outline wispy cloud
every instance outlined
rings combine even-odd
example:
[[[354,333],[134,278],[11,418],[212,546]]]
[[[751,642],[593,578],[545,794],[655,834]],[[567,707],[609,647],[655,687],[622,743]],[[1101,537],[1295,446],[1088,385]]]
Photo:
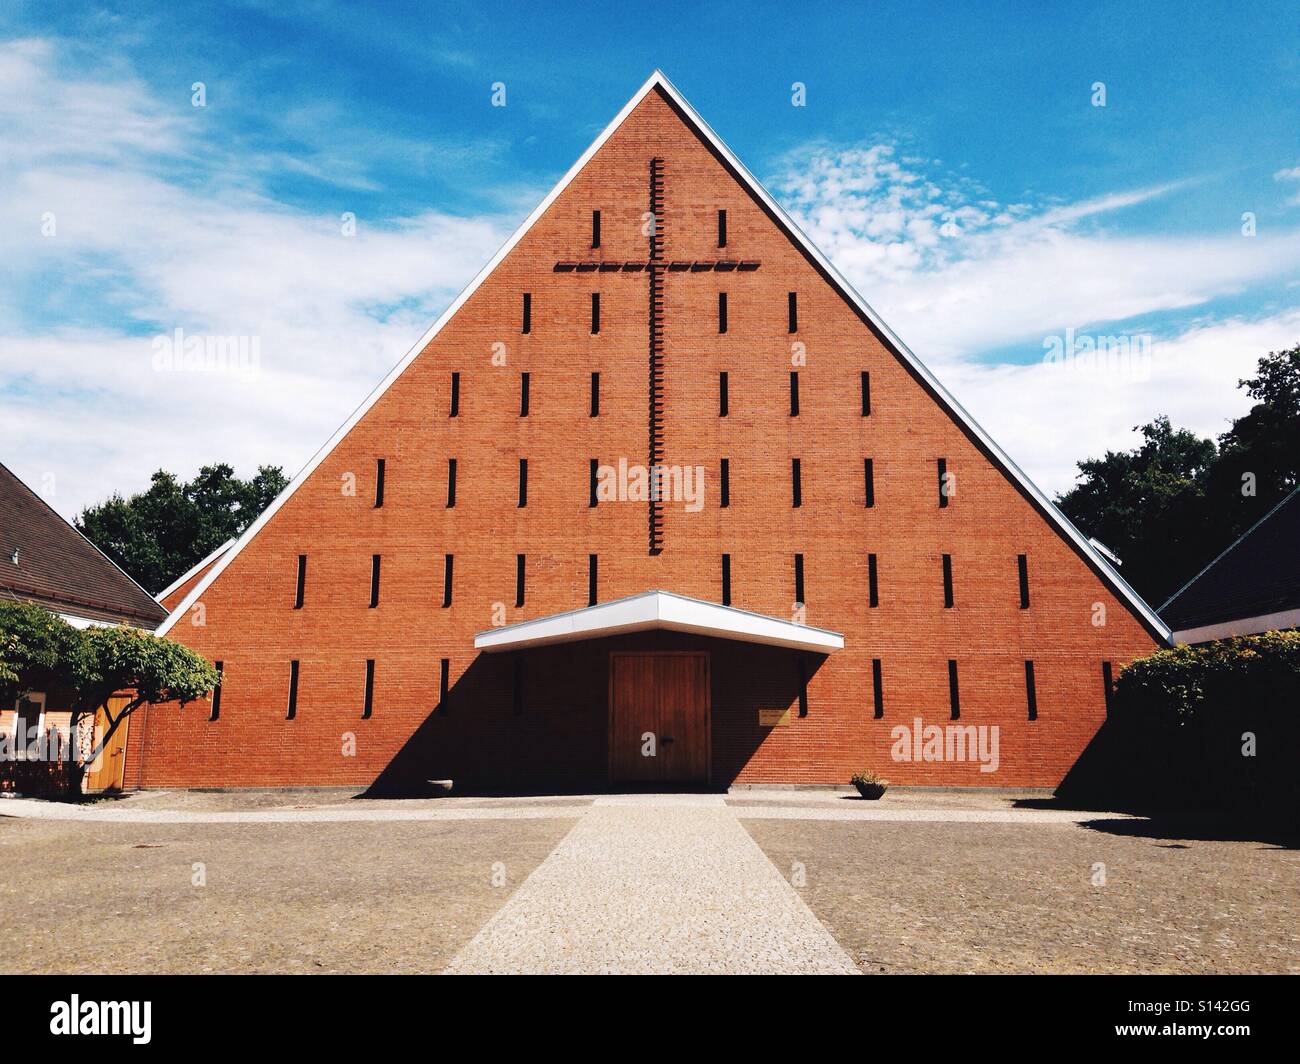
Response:
[[[504,216],[462,217],[432,210],[396,217],[357,216],[354,231],[339,214],[317,215],[277,200],[262,182],[262,157],[209,153],[195,123],[130,79],[68,78],[50,41],[27,40],[0,45],[0,127],[15,131],[21,147],[0,172],[0,223],[10,238],[0,273],[0,415],[6,427],[5,461],[36,483],[53,473],[57,508],[69,515],[113,489],[139,489],[159,465],[185,473],[205,461],[230,460],[249,470],[260,462],[280,462],[295,470],[405,351],[507,235],[515,220]],[[186,335],[256,338],[258,374],[158,370],[153,340],[180,328]]]
[[[904,156],[895,144],[884,142],[862,147],[813,146],[789,156],[769,183],[808,233],[910,345],[929,362],[968,358],[1015,343],[1036,343],[1066,328],[1122,321],[1142,315],[1197,307],[1263,279],[1284,277],[1300,270],[1300,229],[1248,238],[1235,231],[1218,235],[1134,235],[1100,225],[1107,216],[1167,195],[1187,182],[1113,193],[1074,204],[1000,203],[972,181],[947,175],[931,161]]]
[[[900,335],[1034,479],[1051,492],[1069,487],[1079,458],[1133,445],[1133,427],[1166,413],[1178,424],[1214,437],[1249,407],[1249,398],[1236,387],[1264,353],[1300,342],[1300,305],[1270,304],[1252,317],[1237,314],[1217,321],[1209,309],[1215,300],[1266,281],[1281,288],[1300,271],[1300,232],[1136,235],[1119,224],[1123,211],[1170,196],[1189,182],[1122,191],[1074,203],[1001,203],[969,179],[949,175],[932,161],[906,156],[891,142],[855,147],[811,146],[786,158],[769,184],[811,236]],[[1046,348],[1070,328],[1144,345],[1141,367],[1059,369],[1044,362]],[[1299,168],[1278,173],[1278,180],[1300,179]],[[1200,321],[1178,324],[1178,317],[1200,313]]]

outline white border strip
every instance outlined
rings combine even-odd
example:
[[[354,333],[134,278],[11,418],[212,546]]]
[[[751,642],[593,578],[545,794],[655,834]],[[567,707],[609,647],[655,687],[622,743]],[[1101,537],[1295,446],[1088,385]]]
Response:
[[[660,71],[656,70],[461,294],[254,523],[158,628],[157,634],[164,635],[214,581],[426,347],[558,197],[648,93],[660,87],[793,238],[887,340],[899,356],[909,364],[957,420],[966,427],[1004,469],[1039,506],[1111,586],[1166,643],[1172,640],[1171,630],[1065,516],[989,436],[818,249],[760,183]]]

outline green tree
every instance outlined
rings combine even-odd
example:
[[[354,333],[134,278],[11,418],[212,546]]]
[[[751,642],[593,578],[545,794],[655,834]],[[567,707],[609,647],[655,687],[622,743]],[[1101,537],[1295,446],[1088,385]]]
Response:
[[[1216,444],[1187,430],[1174,430],[1166,416],[1140,427],[1144,442],[1130,452],[1107,452],[1103,458],[1078,462],[1080,483],[1056,499],[1059,508],[1087,535],[1096,537],[1122,559],[1124,576],[1144,598],[1158,605],[1205,561],[1211,545],[1207,543],[1202,515],[1205,508],[1204,478],[1216,456]]]
[[[11,706],[15,699],[28,691],[49,686],[65,677],[67,663],[76,649],[80,633],[61,618],[34,604],[0,600],[0,705]]]
[[[183,482],[161,469],[153,475],[150,488],[127,499],[116,493],[102,504],[85,509],[76,522],[78,528],[145,588],[157,593],[227,540],[241,534],[289,483],[280,467],[262,466],[250,480],[239,479],[230,465],[222,463],[203,467],[192,481]]]
[[[1272,352],[1260,360],[1256,376],[1239,382],[1256,402],[1249,412],[1235,421],[1229,430],[1220,437],[1219,456],[1208,477],[1206,491],[1208,502],[1206,521],[1214,530],[1214,537],[1222,549],[1250,527],[1300,483],[1300,345],[1284,351]]]
[[[181,706],[204,697],[216,687],[219,677],[215,667],[200,655],[182,645],[137,629],[122,627],[91,627],[80,633],[81,638],[68,660],[68,678],[78,697],[75,709],[78,714],[102,711],[108,725],[85,762],[94,761],[127,716],[141,705],[174,702]],[[114,716],[108,709],[109,697],[120,691],[131,691],[131,700]]]
[[[108,726],[93,750],[81,758],[86,765],[93,761],[129,714],[141,705],[176,702],[181,705],[207,696],[220,680],[214,665],[187,647],[127,626],[77,629],[40,607],[29,603],[0,602],[0,697],[9,702],[30,690],[70,687],[75,693],[73,725],[83,716],[102,710]],[[121,691],[130,692],[130,700],[114,716],[107,707],[111,696]]]

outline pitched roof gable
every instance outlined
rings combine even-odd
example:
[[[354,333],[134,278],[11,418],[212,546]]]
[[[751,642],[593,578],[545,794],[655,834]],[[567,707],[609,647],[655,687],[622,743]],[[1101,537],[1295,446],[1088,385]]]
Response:
[[[145,590],[4,465],[0,466],[0,597],[35,602],[55,612],[65,613],[89,620],[126,623],[141,627],[152,627],[165,617],[165,611]],[[17,549],[17,565],[11,558]]]
[[[1002,471],[1025,499],[1055,528],[1090,569],[1122,600],[1152,636],[1163,643],[1171,641],[1171,630],[1065,516],[989,436],[854,289],[661,72],[656,70],[471,282],[271,504],[177,606],[157,632],[164,635],[216,579],[412,363],[538,221],[649,92],[658,92],[800,251],[928,393],[941,406],[989,461]]]

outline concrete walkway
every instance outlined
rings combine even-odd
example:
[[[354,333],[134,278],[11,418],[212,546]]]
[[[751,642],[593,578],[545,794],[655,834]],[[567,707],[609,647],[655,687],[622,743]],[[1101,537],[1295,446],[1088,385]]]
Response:
[[[857,967],[741,825],[721,795],[648,795],[598,797],[585,816],[445,969],[450,973],[779,973],[857,974]]]

